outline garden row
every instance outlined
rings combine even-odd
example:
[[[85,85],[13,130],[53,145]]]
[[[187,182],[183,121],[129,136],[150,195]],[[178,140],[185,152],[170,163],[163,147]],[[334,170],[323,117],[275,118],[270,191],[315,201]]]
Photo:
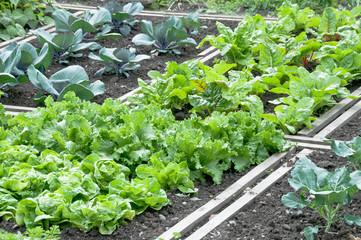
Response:
[[[195,192],[193,180],[221,182],[223,171],[242,171],[250,166],[264,161],[270,154],[288,149],[290,145],[284,138],[282,131],[276,129],[275,122],[283,131],[295,133],[302,125],[310,126],[315,114],[323,108],[337,103],[333,96],[344,97],[351,95],[345,86],[358,78],[359,65],[357,17],[361,9],[355,9],[351,12],[339,12],[333,8],[326,9],[322,17],[315,15],[310,9],[300,10],[292,6],[283,6],[277,23],[266,23],[261,16],[246,18],[234,31],[218,22],[219,37],[208,36],[201,44],[207,41],[219,49],[224,58],[211,67],[194,59],[184,64],[169,62],[165,75],[153,70],[147,74],[155,81],[149,85],[139,80],[141,88],[129,101],[137,105],[132,107],[121,104],[120,100],[107,100],[101,105],[79,100],[74,93],[53,95],[45,100],[46,107],[13,117],[6,115],[3,108],[1,119],[2,176],[0,184],[4,199],[4,217],[8,219],[15,218],[19,225],[30,227],[53,224],[72,225],[84,230],[98,228],[103,235],[113,232],[118,225],[150,208],[158,210],[169,203],[166,192],[176,189],[189,194]],[[280,105],[274,109],[275,113],[264,114],[262,98],[267,91],[289,95],[272,102]],[[74,70],[64,75],[64,69],[52,76],[59,90],[75,76],[85,74],[76,67],[68,67]],[[30,79],[36,75],[38,81],[46,82],[40,68],[31,65],[27,72]],[[38,37],[44,43],[51,37],[37,30]],[[146,21],[142,26],[146,33],[153,33]],[[136,39],[155,43],[144,35],[139,35]],[[316,67],[305,69],[314,58]],[[83,19],[79,19],[79,26],[88,26]],[[47,41],[48,46],[56,53],[54,45]],[[54,103],[54,99],[63,99],[67,101]],[[169,21],[179,26],[172,17]],[[92,38],[98,35],[89,33]],[[76,33],[65,33],[69,36]]]
[[[61,100],[63,95],[70,89],[76,92],[78,96],[88,100],[104,92],[104,84],[100,81],[95,81],[90,85],[87,73],[78,67],[72,66],[64,69],[64,64],[74,65],[79,60],[75,59],[80,57],[84,67],[92,65],[100,67],[91,73],[98,77],[109,72],[107,80],[111,80],[113,73],[124,82],[134,84],[137,75],[131,79],[123,79],[129,76],[128,71],[133,71],[139,68],[138,62],[151,57],[144,54],[136,54],[136,49],[129,46],[134,45],[130,40],[139,45],[154,45],[154,52],[161,53],[174,52],[181,54],[176,48],[185,45],[196,45],[195,40],[189,36],[197,33],[203,27],[199,25],[198,14],[190,14],[186,17],[180,18],[172,17],[156,26],[153,33],[152,21],[142,21],[142,28],[137,24],[138,29],[144,33],[130,36],[131,27],[139,21],[128,17],[139,13],[143,8],[142,4],[134,2],[123,6],[114,2],[109,2],[105,7],[86,12],[83,19],[65,10],[58,10],[54,12],[56,34],[40,29],[31,32],[39,39],[41,50],[37,52],[35,48],[29,43],[24,43],[19,46],[15,41],[2,50],[3,64],[1,83],[9,97],[2,100],[3,104],[12,101],[23,103],[17,98],[18,88],[13,86],[25,83],[21,88],[28,90],[23,98],[27,99],[35,87],[50,95],[55,99]],[[41,94],[34,98],[41,103],[45,96]],[[113,90],[112,95],[121,94],[124,90],[119,93],[110,86],[106,90]],[[164,59],[160,58],[157,63],[164,67]],[[81,72],[73,78],[69,79],[74,71]],[[148,54],[153,47],[148,47],[143,51]],[[99,56],[90,51],[99,49]],[[43,74],[53,74],[53,77],[47,77]],[[30,83],[34,84],[34,88],[29,88]],[[104,97],[97,101],[104,102]],[[37,47],[39,43],[31,42]],[[118,46],[127,46],[122,49]],[[143,75],[146,70],[142,69]],[[57,79],[61,75],[61,79]]]

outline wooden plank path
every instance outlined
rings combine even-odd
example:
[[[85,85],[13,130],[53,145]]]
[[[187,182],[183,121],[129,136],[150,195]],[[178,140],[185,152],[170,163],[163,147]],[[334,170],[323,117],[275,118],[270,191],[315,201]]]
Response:
[[[280,179],[293,168],[293,163],[299,158],[307,155],[311,153],[312,151],[308,149],[304,149],[298,154],[294,157],[288,162],[283,164],[281,167],[274,171],[267,177],[250,190],[229,206],[219,213],[214,217],[198,229],[185,240],[200,240],[217,227],[222,223],[234,216],[241,210],[246,206],[252,203],[258,197],[277,182]],[[170,238],[166,238],[163,240],[172,239]]]
[[[200,14],[199,18],[202,19],[214,20],[223,21],[241,21],[245,18],[244,17],[235,15],[228,15],[206,14]],[[153,11],[143,10],[140,14],[136,15],[141,17],[143,16],[156,17],[154,16],[163,17],[169,17],[171,16],[184,17],[188,15],[188,13],[178,12],[167,12]],[[73,10],[84,10],[82,11],[90,10],[94,10],[98,7],[81,5],[67,4],[53,4],[53,6],[66,9]],[[273,21],[271,22],[277,21],[277,18],[272,18],[264,17],[265,22],[266,21]]]
[[[281,163],[281,161],[290,157],[295,151],[294,148],[289,151],[284,153],[278,153],[273,155],[267,159],[263,162],[256,166],[248,173],[221,193],[204,205],[189,215],[165,232],[156,239],[160,240],[161,239],[168,240],[173,238],[173,233],[177,232],[181,234],[185,234],[201,222],[212,214],[216,212],[233,200],[234,196],[241,194],[242,191],[253,184],[259,179],[266,175],[267,171],[274,168]]]

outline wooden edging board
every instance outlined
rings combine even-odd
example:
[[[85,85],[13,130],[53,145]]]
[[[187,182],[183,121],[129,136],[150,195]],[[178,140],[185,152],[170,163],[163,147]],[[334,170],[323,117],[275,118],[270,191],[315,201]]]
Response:
[[[245,18],[243,16],[231,15],[204,14],[200,14],[199,18],[202,19],[216,20],[229,21],[241,21]],[[144,10],[137,16],[158,16],[167,17],[174,16],[183,17],[188,15],[188,13],[180,12],[171,12],[151,11]],[[92,10],[97,9],[97,7],[91,6],[80,5],[66,4],[53,4],[54,7],[65,8],[65,9],[76,10]],[[277,18],[269,18],[265,17],[264,20],[267,21],[277,21]]]
[[[312,123],[312,127],[310,129],[306,128],[305,128],[301,130],[296,134],[300,135],[311,136],[309,137],[315,136],[318,132],[335,119],[348,109],[359,101],[360,101],[360,98],[356,99],[345,98],[334,106],[317,120]],[[360,97],[361,95],[361,87],[360,87],[350,94],[353,96],[357,96]]]
[[[281,161],[288,158],[295,152],[295,148],[293,148],[287,152],[274,154],[263,162],[258,165],[248,173],[242,177],[236,182],[230,186],[225,190],[207,203],[183,219],[175,225],[162,234],[157,239],[169,240],[174,237],[173,233],[177,232],[181,234],[184,234],[191,230],[195,225],[199,223],[226,205],[233,200],[234,196],[242,193],[242,191],[253,184],[259,179],[265,175],[267,170],[274,168],[281,163]]]
[[[200,240],[217,227],[222,223],[232,217],[236,215],[240,210],[246,206],[251,203],[259,196],[272,186],[288,172],[293,168],[293,165],[298,158],[310,154],[313,150],[304,149],[294,157],[290,161],[285,163],[279,168],[270,174],[269,176],[259,183],[249,191],[248,191],[241,197],[210,220],[188,237],[186,240]]]
[[[320,137],[319,139],[315,137],[300,136],[296,135],[284,135],[284,138],[291,141],[296,142],[308,143],[312,144],[323,145],[330,145],[330,143],[322,141],[322,140]]]

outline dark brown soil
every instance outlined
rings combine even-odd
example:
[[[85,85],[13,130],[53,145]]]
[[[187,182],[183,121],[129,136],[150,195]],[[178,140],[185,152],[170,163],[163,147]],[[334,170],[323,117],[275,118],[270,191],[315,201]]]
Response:
[[[281,201],[282,196],[293,190],[288,183],[287,179],[291,176],[289,174],[278,182],[246,209],[240,212],[233,218],[225,222],[209,234],[205,239],[230,239],[234,240],[249,239],[276,239],[293,240],[305,239],[301,233],[305,227],[318,225],[319,226],[325,225],[325,221],[315,212],[309,209],[303,209],[298,213],[293,209],[289,209],[284,206]],[[361,237],[361,228],[347,225],[344,221],[338,221],[331,226],[330,233],[324,233],[324,230],[320,229],[316,239],[330,239],[337,240],[349,239],[349,233],[357,237]],[[334,171],[335,167],[343,166],[347,164],[346,160],[335,155],[330,151],[317,151],[308,156],[317,166],[325,168],[330,171]],[[341,207],[338,217],[348,213],[349,214],[361,216],[361,191],[354,195],[350,204]]]
[[[346,141],[350,141],[352,139],[357,136],[361,136],[361,113],[359,113],[355,118],[347,123],[339,129],[336,131],[327,136],[327,138],[332,139],[334,139]]]
[[[144,80],[148,79],[147,73],[151,70],[156,70],[164,73],[167,61],[173,61],[181,63],[191,59],[196,58],[198,54],[208,48],[210,45],[206,44],[200,49],[190,46],[183,46],[179,48],[181,55],[171,54],[166,54],[155,56],[148,60],[144,60],[140,62],[141,67],[134,71],[129,72],[130,78],[123,76],[118,77],[114,74],[109,73],[99,77],[94,77],[95,72],[104,66],[102,63],[88,58],[90,51],[83,51],[83,57],[79,58],[69,58],[69,65],[60,64],[54,61],[51,66],[47,69],[46,76],[49,77],[54,73],[70,65],[80,65],[86,70],[92,82],[98,79],[105,83],[105,93],[94,98],[94,102],[101,103],[107,98],[118,98],[128,92],[138,87],[137,79],[140,78]],[[9,87],[3,90],[9,97],[4,97],[0,98],[1,104],[11,105],[33,107],[39,106],[37,102],[32,101],[34,97],[39,90],[32,85],[31,83],[27,82],[14,87]],[[151,46],[136,46],[131,41],[135,34],[142,33],[140,21],[133,28],[131,34],[120,39],[104,39],[97,42],[104,47],[113,48],[117,47],[122,48],[128,48],[133,47],[137,49],[137,54],[145,54],[149,55],[153,47]],[[202,20],[200,24],[208,26],[208,29],[202,29],[198,35],[193,37],[198,44],[207,34],[215,33],[214,34],[218,32],[214,21],[208,20]],[[167,18],[161,18],[146,18],[151,21],[155,24],[163,21]],[[237,26],[238,22],[228,22],[224,24],[233,28]],[[30,42],[36,47],[41,48],[40,43],[36,40]],[[98,55],[97,50],[93,53]]]

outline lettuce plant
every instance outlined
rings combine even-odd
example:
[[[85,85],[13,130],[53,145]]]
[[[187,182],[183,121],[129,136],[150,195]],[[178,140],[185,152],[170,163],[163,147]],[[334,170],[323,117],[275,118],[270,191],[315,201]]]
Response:
[[[102,62],[106,67],[99,70],[95,74],[95,76],[100,76],[106,72],[115,72],[118,77],[122,74],[129,77],[128,71],[139,69],[140,65],[135,63],[142,61],[151,57],[147,55],[136,55],[136,49],[134,48],[127,49],[117,48],[102,48],[99,52],[99,56],[95,55],[92,53],[89,54],[89,58]]]
[[[105,5],[105,9],[107,9],[111,16],[112,29],[113,28],[117,30],[121,33],[121,34],[125,36],[129,34],[131,30],[131,26],[133,26],[137,21],[138,20],[131,19],[127,19],[131,16],[137,15],[138,14],[142,11],[144,7],[143,6],[140,2],[131,2],[123,6],[119,3],[118,2],[110,1]]]
[[[85,100],[91,100],[95,96],[104,93],[104,83],[98,80],[91,84],[89,84],[89,78],[85,71],[81,66],[73,65],[61,70],[54,74],[48,79],[39,71],[32,66],[28,68],[28,73],[30,81],[34,84],[34,86],[48,93],[57,101],[62,101],[66,93],[70,91],[74,91],[76,95]],[[42,102],[45,100],[45,96],[41,94],[37,94],[36,100]]]
[[[38,29],[30,32],[37,36],[39,42],[42,44],[48,43],[55,59],[60,63],[69,63],[66,59],[68,57],[80,57],[83,55],[80,53],[75,53],[75,52],[86,49],[94,50],[100,48],[100,45],[94,42],[83,43],[83,33],[82,29],[79,29],[73,33],[73,32],[51,34],[42,29]]]
[[[342,218],[337,216],[339,209],[344,205],[350,203],[352,197],[361,187],[361,172],[357,171],[350,173],[346,167],[337,168],[334,172],[329,172],[325,169],[317,167],[312,161],[305,157],[297,161],[294,168],[291,173],[292,178],[288,179],[288,182],[295,191],[301,190],[298,198],[294,192],[290,192],[282,197],[282,201],[285,206],[292,208],[302,209],[308,207],[314,210],[322,216],[326,222],[325,232],[328,232],[332,224]],[[307,239],[313,239],[313,233],[318,233],[318,226],[314,227],[309,227],[304,230]],[[346,219],[350,222],[353,218],[355,221],[355,217],[351,216],[346,216]],[[314,198],[310,198],[310,194],[314,196]]]
[[[187,33],[183,27],[180,19],[176,17],[172,16],[164,22],[156,25],[153,30],[152,21],[142,20],[142,29],[144,33],[141,33],[135,36],[132,40],[133,43],[137,45],[153,45],[157,48],[151,52],[167,53],[171,53],[180,54],[180,51],[176,48],[183,45],[189,45],[196,46],[197,44],[193,38],[188,37]]]

